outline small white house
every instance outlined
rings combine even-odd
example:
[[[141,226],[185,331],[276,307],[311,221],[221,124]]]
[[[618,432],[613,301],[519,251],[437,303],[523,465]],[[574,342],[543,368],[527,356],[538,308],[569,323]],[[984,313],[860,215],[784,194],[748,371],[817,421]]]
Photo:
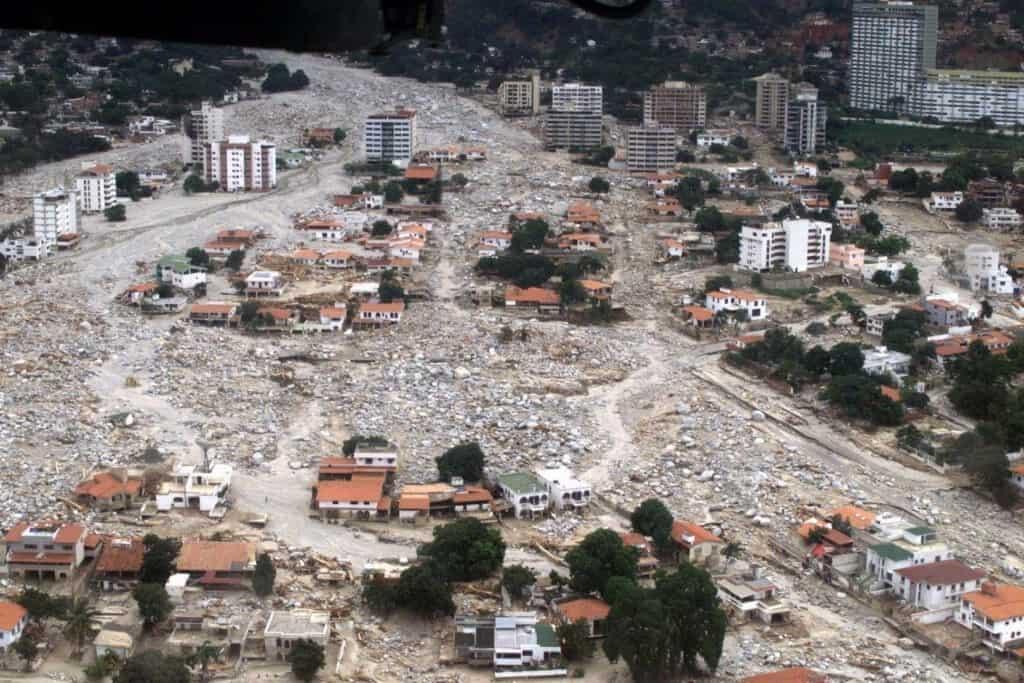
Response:
[[[964,200],[963,192],[957,191],[955,192],[933,192],[930,197],[924,201],[925,209],[931,213],[953,213]]]
[[[265,295],[275,295],[280,294],[284,287],[284,282],[281,273],[277,271],[265,270],[258,270],[249,274],[246,278],[246,290],[247,294],[256,296]]]
[[[347,315],[347,306],[342,302],[336,302],[333,306],[325,307],[321,307],[319,311],[320,324],[326,326],[332,331],[339,331],[343,329]]]
[[[322,261],[328,268],[342,269],[351,267],[354,263],[353,254],[347,251],[341,250],[326,252],[322,257]]]
[[[123,661],[132,655],[134,647],[134,639],[130,633],[112,628],[103,628],[96,636],[94,640],[94,645],[96,658],[98,659],[109,653],[113,654]]]
[[[541,468],[536,471],[537,476],[546,488],[551,502],[557,510],[574,509],[581,509],[589,505],[591,498],[591,489],[590,485],[576,478],[574,474],[566,467]]]
[[[516,518],[532,517],[546,512],[550,503],[549,495],[545,484],[532,474],[527,472],[515,472],[498,476],[498,485],[503,497],[513,507]]]
[[[20,638],[28,620],[28,614],[24,607],[14,602],[0,601],[0,651],[4,651]]]
[[[219,463],[212,466],[209,471],[202,471],[199,467],[192,465],[179,465],[174,471],[170,481],[162,483],[156,497],[157,510],[162,511],[184,508],[195,508],[202,512],[212,512],[219,504],[223,503],[230,485],[233,469],[231,465]]]
[[[985,580],[978,591],[964,593],[959,607],[954,614],[956,622],[968,629],[975,635],[981,638],[984,645],[997,652],[1003,652],[1010,644],[1024,639],[1024,587]]]
[[[754,321],[766,319],[769,314],[766,300],[764,296],[748,290],[740,290],[723,289],[707,293],[704,306],[716,314],[722,311],[733,313],[742,310],[746,312],[748,320]]]
[[[883,346],[879,346],[872,350],[865,352],[863,369],[866,373],[880,376],[891,375],[901,380],[909,373],[911,355],[889,349]]]
[[[896,570],[893,585],[893,592],[910,605],[926,610],[949,610],[950,617],[954,608],[959,606],[964,593],[978,590],[986,573],[970,567],[955,559],[943,561],[928,563]]]
[[[184,256],[171,255],[161,258],[157,265],[156,276],[158,281],[172,284],[176,288],[190,290],[197,286],[206,284],[207,280],[206,268],[194,266],[188,258]]]
[[[710,129],[705,131],[698,133],[696,143],[698,148],[707,149],[714,145],[718,145],[727,146],[736,135],[736,131],[729,129]]]
[[[357,466],[387,468],[396,471],[399,454],[397,446],[390,443],[368,442],[361,442],[356,445],[354,453],[354,459]]]

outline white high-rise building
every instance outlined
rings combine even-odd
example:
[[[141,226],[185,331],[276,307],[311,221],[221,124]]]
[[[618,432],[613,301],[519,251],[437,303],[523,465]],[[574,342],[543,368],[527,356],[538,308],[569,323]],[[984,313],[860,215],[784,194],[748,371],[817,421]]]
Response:
[[[183,151],[183,159],[185,164],[203,165],[204,161],[205,146],[210,143],[225,139],[224,120],[224,109],[215,106],[209,101],[203,101],[198,110],[192,110],[182,118],[182,130],[184,138]]]
[[[364,123],[364,143],[366,159],[370,161],[389,161],[403,167],[407,165],[412,157],[416,143],[416,112],[412,110],[399,110],[395,112],[369,115]]]
[[[933,117],[945,122],[974,123],[985,117],[991,118],[996,125],[1007,127],[1024,123],[1024,72],[971,71],[967,70],[933,70],[927,72],[924,80],[921,115]]]
[[[554,86],[552,93],[552,105],[545,118],[544,127],[544,145],[549,149],[589,150],[600,146],[603,138],[602,118],[603,104],[603,90],[601,86],[589,86],[576,83]]]
[[[78,210],[75,193],[64,190],[61,186],[53,189],[33,195],[33,237],[40,242],[53,245],[61,235],[78,233]]]
[[[540,75],[535,71],[526,79],[508,80],[501,83],[498,88],[498,98],[504,115],[509,116],[539,114],[540,100]]]
[[[970,244],[965,249],[965,269],[969,282],[970,290],[975,291],[987,291],[997,294],[1013,294],[1014,282],[1005,266],[1000,265],[1000,252],[998,248],[984,244]]]
[[[790,153],[800,155],[814,155],[825,143],[827,108],[819,101],[817,88],[807,82],[792,86],[792,95],[786,106],[786,118],[784,134],[784,148]]]
[[[926,71],[935,68],[938,21],[938,7],[927,5],[916,5],[910,2],[893,0],[886,2],[858,2],[854,3],[851,36],[849,80],[850,104],[853,109],[884,111],[900,113],[915,113],[921,110],[924,76]]]
[[[92,213],[101,212],[117,203],[116,186],[116,177],[112,166],[93,162],[83,162],[81,171],[76,178],[76,191],[79,208],[83,213]]]
[[[603,113],[603,87],[574,83],[553,86],[551,109],[559,111],[582,111],[595,112],[599,114]]]
[[[205,182],[209,183],[218,182],[221,190],[230,192],[245,191],[267,191],[276,186],[276,146],[268,141],[251,142],[247,135],[228,136],[228,140],[206,143],[203,160],[203,173]]]
[[[676,163],[675,128],[656,126],[645,126],[628,129],[627,134],[627,167],[630,172],[653,172],[672,169]]]
[[[741,268],[760,272],[778,269],[799,272],[824,266],[828,260],[832,226],[826,222],[800,219],[784,221],[780,224],[769,224],[759,227],[743,226],[740,237],[739,264]]]

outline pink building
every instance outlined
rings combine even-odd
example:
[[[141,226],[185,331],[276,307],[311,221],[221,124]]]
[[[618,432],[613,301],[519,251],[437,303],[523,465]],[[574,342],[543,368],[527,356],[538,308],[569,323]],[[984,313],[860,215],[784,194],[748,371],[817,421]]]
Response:
[[[829,250],[829,263],[848,270],[854,270],[859,272],[864,267],[865,250],[854,245],[850,244],[831,244]]]

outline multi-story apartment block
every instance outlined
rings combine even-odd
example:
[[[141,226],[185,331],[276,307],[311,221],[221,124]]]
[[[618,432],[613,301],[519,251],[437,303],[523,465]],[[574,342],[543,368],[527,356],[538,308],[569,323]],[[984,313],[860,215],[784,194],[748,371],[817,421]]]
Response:
[[[410,162],[416,143],[416,112],[412,110],[399,110],[395,112],[375,114],[368,116],[364,124],[364,143],[366,159],[370,161],[389,161],[404,168]]]
[[[540,101],[540,77],[537,72],[533,72],[528,79],[518,79],[503,81],[498,88],[498,99],[503,115],[510,116],[535,115],[539,113]]]
[[[90,162],[83,162],[81,171],[76,178],[76,193],[80,210],[84,213],[90,213],[101,212],[117,203],[116,190],[116,178],[113,167],[109,165]]]
[[[673,169],[676,160],[675,129],[668,127],[646,125],[642,127],[630,128],[627,132],[627,167],[630,172],[654,172]]]
[[[992,246],[981,244],[970,244],[965,249],[965,269],[969,282],[970,290],[975,291],[986,291],[998,294],[1013,294],[1014,282],[1005,266],[1000,265],[1000,251]]]
[[[741,268],[757,271],[767,271],[779,268],[795,272],[800,272],[824,266],[829,260],[832,224],[826,222],[800,219],[784,221],[780,224],[769,224],[759,227],[744,226],[741,231],[739,264]]]
[[[904,1],[892,0],[881,2],[855,2],[853,9],[853,21],[851,35],[849,80],[850,104],[855,109],[911,113],[920,112],[923,92],[923,78],[926,71],[935,68],[938,18],[937,6],[917,5]]]
[[[774,73],[767,73],[754,79],[756,86],[755,115],[755,125],[759,128],[766,131],[782,132],[785,128],[786,122],[786,108],[790,98],[790,84],[788,80]]]
[[[33,236],[38,243],[55,244],[58,237],[65,234],[76,233],[78,229],[78,210],[75,193],[64,190],[61,186],[53,189],[33,195]]]
[[[216,107],[209,101],[203,101],[198,110],[192,110],[182,118],[181,129],[184,137],[183,154],[184,163],[189,164],[202,165],[204,158],[205,145],[225,138],[223,109]]]
[[[1024,124],[1024,72],[1012,72],[954,70],[931,70],[926,73],[923,83],[921,115],[934,117],[945,122],[973,123],[985,117],[991,118],[997,126],[1010,126]]]
[[[206,183],[218,182],[221,190],[230,192],[243,191],[267,191],[276,186],[276,146],[268,141],[251,142],[249,136],[233,135],[226,140],[206,143],[202,169]]]
[[[827,110],[823,103],[819,102],[817,88],[807,83],[793,85],[791,98],[786,103],[784,138],[784,148],[790,153],[800,155],[813,155],[825,145]]]
[[[707,97],[703,86],[677,81],[668,81],[661,85],[652,87],[644,96],[643,114],[645,125],[657,125],[670,127],[681,133],[704,128],[706,124]]]
[[[1022,223],[1022,217],[1015,209],[1007,207],[998,207],[1000,208],[983,209],[983,224],[987,229],[994,230],[1013,230],[1021,227]]]
[[[552,88],[552,110],[565,111],[585,111],[603,113],[603,87],[576,83],[561,84]]]

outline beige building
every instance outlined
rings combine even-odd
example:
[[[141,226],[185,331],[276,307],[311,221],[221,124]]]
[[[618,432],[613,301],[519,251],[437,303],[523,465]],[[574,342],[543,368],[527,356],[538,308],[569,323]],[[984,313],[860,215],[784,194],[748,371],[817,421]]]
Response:
[[[790,95],[790,85],[789,81],[774,73],[767,73],[754,79],[756,84],[755,125],[760,129],[768,131],[784,131],[786,124],[787,105]]]
[[[300,640],[310,640],[324,647],[327,647],[330,630],[330,616],[328,612],[303,609],[288,611],[275,611],[271,613],[264,631],[264,640],[268,661],[285,660],[293,645]]]
[[[641,127],[630,128],[627,132],[627,167],[630,172],[655,172],[674,168],[676,152],[675,143],[675,132],[673,128],[654,125]]]
[[[660,125],[674,128],[678,133],[683,134],[691,130],[702,129],[706,126],[707,97],[703,86],[677,81],[668,81],[661,85],[652,87],[644,96],[644,125]]]
[[[502,114],[506,116],[514,116],[535,115],[539,113],[540,101],[540,78],[539,73],[533,71],[527,79],[510,80],[504,81],[498,87],[498,97],[501,108]]]

